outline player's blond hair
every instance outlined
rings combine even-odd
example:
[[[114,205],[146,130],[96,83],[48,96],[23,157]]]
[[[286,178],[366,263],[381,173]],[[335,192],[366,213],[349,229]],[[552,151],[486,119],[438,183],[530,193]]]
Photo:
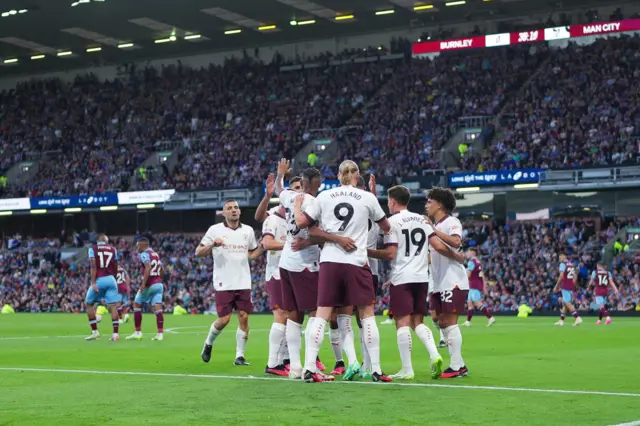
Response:
[[[359,176],[359,169],[356,163],[350,160],[345,160],[340,164],[339,169],[339,180],[342,185],[352,185],[355,177]]]

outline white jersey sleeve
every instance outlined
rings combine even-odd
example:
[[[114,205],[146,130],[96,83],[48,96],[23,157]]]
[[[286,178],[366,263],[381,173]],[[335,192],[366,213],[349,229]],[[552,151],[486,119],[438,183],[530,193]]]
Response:
[[[377,249],[378,243],[380,236],[380,229],[379,225],[370,219],[368,221],[368,226],[367,249]],[[374,276],[379,276],[379,260],[374,258],[369,257],[369,265]]]
[[[277,214],[270,214],[263,224],[262,232],[264,236],[269,235],[273,237],[276,242],[285,243],[286,239],[286,220]],[[265,274],[267,281],[274,279],[279,280],[280,278],[279,264],[282,252],[282,250],[269,250],[267,253],[267,261]]]
[[[208,245],[213,244],[216,238],[218,238],[219,234],[218,232],[219,228],[220,227],[214,226],[209,227],[209,228],[203,237],[200,244],[203,245]]]
[[[434,292],[438,292],[452,290],[457,287],[462,290],[469,290],[468,274],[464,266],[456,261],[440,254],[434,250],[431,254],[431,262]],[[436,224],[435,228],[439,231],[447,235],[458,236],[462,235],[462,225],[458,219],[450,216],[448,216]]]

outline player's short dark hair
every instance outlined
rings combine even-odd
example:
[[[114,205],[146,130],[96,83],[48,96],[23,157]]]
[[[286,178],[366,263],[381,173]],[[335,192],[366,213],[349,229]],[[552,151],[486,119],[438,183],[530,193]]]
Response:
[[[447,188],[435,187],[429,191],[428,198],[432,200],[440,203],[448,214],[452,213],[456,207],[456,199],[453,191]]]
[[[474,252],[476,254],[478,254],[478,249],[475,247],[471,247],[467,250]]]
[[[289,181],[289,186],[291,186],[295,183],[303,181],[301,176],[293,176]]]
[[[397,185],[388,189],[387,193],[389,198],[393,199],[401,205],[406,206],[408,205],[411,198],[410,190],[406,187],[401,185]]]
[[[150,244],[150,242],[148,238],[144,237],[143,237],[138,240],[138,243],[144,243],[148,245]]]
[[[314,179],[321,179],[321,172],[316,168],[310,167],[312,168],[307,168],[302,171],[302,177],[311,181]]]
[[[237,200],[233,199],[229,199],[225,201],[223,205],[223,210],[224,208],[224,206],[225,208],[227,204],[232,203],[237,203]]]
[[[357,183],[357,187],[361,189],[365,189],[365,181],[363,177],[359,175]]]

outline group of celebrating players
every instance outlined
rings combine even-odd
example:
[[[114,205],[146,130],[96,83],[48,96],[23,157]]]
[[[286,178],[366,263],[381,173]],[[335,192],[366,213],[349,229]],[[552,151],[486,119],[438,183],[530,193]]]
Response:
[[[269,353],[265,373],[313,382],[333,381],[338,374],[351,381],[357,376],[377,382],[389,382],[395,379],[410,380],[415,377],[412,362],[412,330],[428,351],[432,379],[465,377],[469,373],[462,356],[462,337],[457,318],[467,308],[466,326],[470,326],[474,308],[482,310],[490,326],[496,321],[481,295],[487,291],[477,251],[471,247],[466,253],[467,267],[463,266],[462,225],[452,214],[457,204],[452,190],[435,187],[429,191],[425,215],[409,212],[410,191],[402,185],[387,189],[388,207],[391,218],[387,218],[376,197],[375,176],[370,176],[368,192],[355,162],[347,160],[341,163],[338,176],[341,186],[320,192],[323,175],[315,168],[305,169],[300,177],[291,178],[286,189],[283,180],[291,172],[288,159],[281,159],[276,176],[268,175],[265,195],[256,212],[256,220],[263,222],[262,239],[259,243],[251,226],[241,223],[238,202],[229,199],[223,206],[224,221],[209,228],[195,252],[196,257],[214,256],[213,282],[218,319],[211,325],[201,353],[202,360],[209,363],[214,342],[229,323],[233,310],[237,313],[239,324],[236,334],[235,365],[249,365],[244,356],[249,333],[249,315],[252,311],[250,261],[267,252],[266,286],[274,319],[269,336]],[[126,321],[130,279],[118,263],[118,252],[103,233],[90,248],[91,282],[86,298],[91,334],[87,340],[100,338],[94,305],[103,298],[110,307],[113,327],[112,340],[117,341],[119,325]],[[127,340],[141,340],[142,303],[149,304],[155,314],[158,332],[152,340],[163,340],[163,266],[157,253],[150,248],[148,239],[142,238],[137,243],[143,278],[134,300],[135,331]],[[397,374],[389,376],[382,371],[380,360],[380,336],[373,312],[379,281],[378,260],[391,261],[390,279],[381,285],[390,292],[390,309],[393,313],[402,368]],[[560,274],[555,290],[562,289],[563,309],[561,318],[556,325],[563,325],[566,313],[572,313],[578,326],[582,321],[572,303],[577,276],[574,265],[563,255],[561,259]],[[606,315],[606,324],[612,322],[604,305],[609,285],[618,293],[612,277],[601,263],[591,277],[601,309],[598,325]],[[327,324],[336,363],[331,374],[324,374],[325,368],[318,356]],[[451,364],[445,369],[431,330],[423,322],[429,311],[434,324],[441,332],[440,344],[448,348]],[[359,329],[362,365],[356,354],[352,318],[354,314]],[[273,194],[279,195],[279,205],[267,210]],[[305,341],[305,353],[302,359],[302,335]],[[304,333],[302,327],[306,315],[308,319]]]
[[[429,352],[432,378],[464,377],[469,373],[462,357],[462,335],[458,326],[458,314],[465,311],[470,279],[463,265],[464,255],[460,252],[462,229],[459,220],[451,216],[456,204],[455,196],[449,189],[435,188],[430,191],[426,208],[429,217],[407,211],[411,193],[406,187],[396,186],[388,189],[388,207],[392,216],[388,220],[375,195],[375,178],[371,176],[368,191],[354,161],[344,161],[339,168],[340,186],[318,193],[322,183],[322,175],[316,168],[309,168],[289,181],[289,188],[284,188],[284,177],[290,173],[289,162],[284,158],[278,165],[276,177],[269,175],[266,194],[257,211],[256,218],[264,222],[262,244],[258,243],[252,229],[239,221],[241,211],[235,201],[226,202],[223,209],[224,222],[210,227],[196,250],[196,257],[213,254],[214,264],[213,284],[216,292],[216,306],[219,318],[211,325],[201,355],[205,363],[210,360],[214,341],[228,324],[232,311],[236,310],[239,319],[235,365],[247,365],[244,354],[249,329],[248,314],[253,311],[250,297],[251,279],[248,261],[267,251],[267,289],[274,318],[269,337],[269,355],[265,373],[313,382],[333,381],[336,374],[350,381],[357,375],[379,382],[413,378],[411,328]],[[402,370],[394,376],[385,375],[380,364],[380,334],[373,314],[378,282],[378,259],[390,260],[392,269],[390,279],[382,285],[390,288],[390,308],[394,313]],[[424,323],[429,293],[432,316],[439,326],[451,356],[450,365],[446,370],[432,333]],[[328,323],[337,364],[331,375],[323,373],[324,367],[318,357]],[[352,318],[355,312],[359,329],[363,364],[356,356]],[[269,200],[274,192],[281,203],[267,212]],[[305,342],[304,360],[301,354],[303,334]],[[301,329],[306,315],[308,319],[304,334]],[[342,359],[343,350],[347,359],[346,365]]]

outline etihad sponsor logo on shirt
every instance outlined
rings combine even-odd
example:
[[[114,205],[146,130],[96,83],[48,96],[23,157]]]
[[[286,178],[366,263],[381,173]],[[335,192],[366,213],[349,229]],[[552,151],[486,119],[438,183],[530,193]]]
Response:
[[[620,22],[616,22],[612,23],[600,24],[587,25],[583,26],[583,34],[592,34],[612,32],[616,32],[620,31],[621,26]]]
[[[473,39],[460,39],[462,40],[458,40],[444,41],[440,43],[440,49],[443,50],[453,49],[468,48],[472,47],[473,41]]]

